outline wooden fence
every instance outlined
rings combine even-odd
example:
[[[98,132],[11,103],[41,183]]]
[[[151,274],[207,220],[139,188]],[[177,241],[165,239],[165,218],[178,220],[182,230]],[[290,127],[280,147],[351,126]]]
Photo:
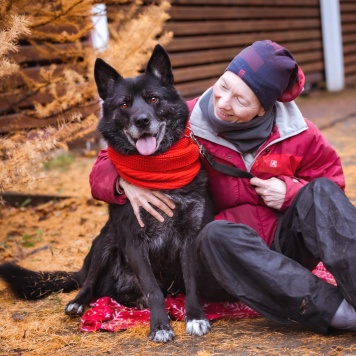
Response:
[[[324,69],[320,13],[319,0],[172,0],[171,17],[167,24],[167,29],[173,31],[174,38],[167,48],[171,58],[177,87],[185,98],[190,98],[200,94],[216,81],[236,54],[242,49],[256,40],[269,39],[277,42],[289,49],[306,74],[307,85],[322,85],[324,81]]]
[[[173,31],[174,37],[166,48],[170,55],[174,71],[176,85],[185,99],[198,96],[216,81],[236,54],[245,47],[257,40],[270,39],[279,43],[290,50],[306,75],[306,89],[313,87],[324,87],[325,83],[321,24],[319,0],[172,0],[171,17],[166,26],[167,30]],[[45,103],[51,101],[51,96],[46,92],[31,93],[16,91],[21,88],[22,77],[15,77],[9,82],[0,83],[0,134],[14,130],[56,124],[57,118],[43,120],[26,115],[26,107],[31,108],[34,101]],[[346,83],[355,85],[356,81],[356,0],[340,0]],[[61,58],[50,58],[39,49],[25,43],[20,46],[20,51],[12,56],[25,69],[25,74],[30,78],[37,78],[42,68],[47,68],[52,62],[61,66]],[[86,106],[81,109],[84,117],[93,112],[99,110],[97,106]],[[82,46],[90,46],[90,39],[83,39]],[[54,46],[66,46],[70,48],[71,44],[54,44]]]

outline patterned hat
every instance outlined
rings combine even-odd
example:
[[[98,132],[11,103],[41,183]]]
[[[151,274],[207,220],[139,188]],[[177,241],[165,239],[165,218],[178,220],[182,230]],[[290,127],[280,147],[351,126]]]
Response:
[[[305,77],[303,72],[294,59],[291,53],[285,48],[276,43],[269,40],[255,42],[250,46],[240,52],[232,61],[225,71],[230,71],[239,76],[251,89],[260,101],[266,112],[273,106],[276,101],[288,102],[293,100],[300,94],[303,89],[305,81]]]

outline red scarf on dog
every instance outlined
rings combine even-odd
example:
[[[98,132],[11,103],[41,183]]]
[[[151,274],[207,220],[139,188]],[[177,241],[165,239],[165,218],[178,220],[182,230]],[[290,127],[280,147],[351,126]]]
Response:
[[[108,146],[108,157],[114,164],[120,176],[130,183],[140,187],[151,189],[164,190],[168,190],[180,188],[186,185],[192,181],[198,173],[200,169],[199,154],[198,146],[194,143],[189,135],[190,130],[187,128],[183,137],[162,154],[155,156],[129,155],[123,155],[114,150],[112,147]]]

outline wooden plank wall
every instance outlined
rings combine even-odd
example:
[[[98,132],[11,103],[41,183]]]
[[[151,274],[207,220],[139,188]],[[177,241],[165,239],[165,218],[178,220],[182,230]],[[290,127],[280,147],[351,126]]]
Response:
[[[343,51],[344,59],[345,81],[346,85],[356,85],[356,0],[340,0],[341,21],[342,29]]]
[[[177,87],[186,99],[198,96],[216,81],[236,54],[246,46],[257,40],[270,39],[279,43],[290,50],[306,74],[307,85],[322,85],[324,81],[324,69],[319,0],[172,0],[172,6],[170,12],[171,17],[165,29],[173,31],[174,37],[166,48],[171,58]]]
[[[245,47],[257,40],[268,39],[278,42],[290,49],[296,59],[306,74],[307,82],[306,88],[313,86],[323,87],[325,83],[319,0],[171,0],[170,20],[167,22],[166,29],[174,32],[174,38],[166,47],[171,59],[174,71],[176,85],[186,99],[198,96],[216,81],[236,54]],[[53,99],[48,93],[21,93],[22,77],[15,77],[10,81],[0,82],[0,133],[11,131],[17,128],[39,127],[56,123],[56,118],[45,120],[27,116],[24,109],[32,107],[34,101],[45,103]],[[346,83],[356,85],[356,0],[340,0],[343,40]],[[13,59],[26,69],[26,75],[33,79],[38,78],[41,68],[48,68],[53,62],[61,67],[61,58],[47,58],[39,48],[35,49],[27,43],[22,43],[18,53],[13,54]],[[83,109],[83,117],[96,109],[88,107]],[[90,46],[90,39],[84,39],[82,46]],[[19,96],[28,95],[28,100],[19,101]],[[71,44],[54,44],[54,46],[64,46],[69,49]],[[75,48],[67,52],[75,57]]]

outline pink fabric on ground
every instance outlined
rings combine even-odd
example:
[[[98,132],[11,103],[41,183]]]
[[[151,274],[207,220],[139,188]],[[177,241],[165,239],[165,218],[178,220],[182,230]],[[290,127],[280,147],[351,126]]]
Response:
[[[149,324],[150,312],[148,309],[140,310],[136,308],[128,308],[118,303],[111,298],[107,297],[103,297],[90,304],[91,308],[85,312],[81,320],[81,326],[80,330],[84,332],[89,332],[101,330],[114,332],[126,329],[130,327]],[[242,302],[203,302],[202,305],[208,319],[211,320],[222,318],[236,319],[256,317],[260,315]],[[185,312],[185,295],[180,295],[173,297],[168,295],[165,302],[167,312],[172,320],[184,320]],[[323,265],[320,263],[313,272],[318,277],[331,284],[336,284],[335,280],[331,274],[327,271]]]

